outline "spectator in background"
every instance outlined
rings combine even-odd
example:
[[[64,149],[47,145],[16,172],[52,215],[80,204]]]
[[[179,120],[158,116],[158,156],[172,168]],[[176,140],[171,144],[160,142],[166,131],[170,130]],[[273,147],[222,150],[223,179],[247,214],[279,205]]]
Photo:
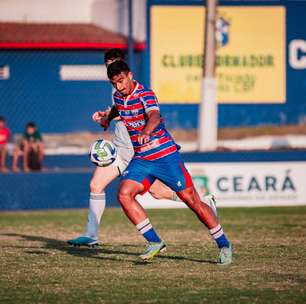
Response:
[[[10,131],[6,126],[6,121],[4,117],[0,116],[0,172],[7,172],[8,170],[6,166],[5,167],[7,152],[7,145],[10,135]]]
[[[26,128],[20,143],[16,145],[14,149],[13,156],[12,171],[16,172],[20,171],[18,167],[18,162],[19,156],[23,155],[23,169],[27,172],[31,170],[36,171],[41,170],[42,166],[42,162],[44,157],[44,146],[43,142],[42,137],[36,126],[34,122],[30,122],[26,124]]]

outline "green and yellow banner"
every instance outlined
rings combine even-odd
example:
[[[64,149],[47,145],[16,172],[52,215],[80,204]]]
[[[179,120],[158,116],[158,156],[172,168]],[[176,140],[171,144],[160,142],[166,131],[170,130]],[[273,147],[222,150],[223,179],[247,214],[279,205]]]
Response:
[[[216,65],[217,85],[217,100],[221,103],[284,103],[286,99],[285,81],[286,75],[285,66],[285,8],[281,6],[260,7],[250,6],[246,7],[238,6],[223,6],[218,8],[217,33],[217,41],[218,45]],[[151,6],[151,84],[161,103],[198,103],[200,98],[203,58],[205,8],[197,6]]]

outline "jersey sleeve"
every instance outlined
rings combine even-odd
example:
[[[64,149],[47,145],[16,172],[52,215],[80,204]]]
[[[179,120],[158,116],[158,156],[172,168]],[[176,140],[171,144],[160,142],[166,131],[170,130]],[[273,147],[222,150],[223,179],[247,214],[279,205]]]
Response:
[[[157,98],[153,91],[151,90],[147,90],[143,92],[142,92],[140,96],[140,100],[142,101],[146,114],[147,113],[153,110],[155,110],[160,111]]]

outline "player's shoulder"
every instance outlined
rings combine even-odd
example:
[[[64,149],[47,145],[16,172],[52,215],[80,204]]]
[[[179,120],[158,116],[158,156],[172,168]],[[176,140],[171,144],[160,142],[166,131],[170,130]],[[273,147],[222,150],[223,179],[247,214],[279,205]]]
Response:
[[[137,93],[140,97],[148,96],[152,95],[150,96],[155,96],[155,95],[152,89],[150,89],[145,86],[141,84],[139,84],[137,90],[136,94]]]

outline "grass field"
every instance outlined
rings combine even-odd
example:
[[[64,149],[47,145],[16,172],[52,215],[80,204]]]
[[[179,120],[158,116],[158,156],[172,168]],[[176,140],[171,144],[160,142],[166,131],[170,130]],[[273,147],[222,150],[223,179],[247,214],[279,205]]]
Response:
[[[72,248],[66,245],[65,241],[83,231],[86,218],[86,211],[63,211],[0,213],[0,303],[239,303],[306,303],[306,207],[275,208],[223,209],[220,212],[224,228],[234,244],[235,253],[233,265],[221,267],[216,265],[218,251],[203,227],[189,210],[150,210],[149,214],[152,222],[168,246],[168,252],[147,263],[139,261],[138,256],[144,250],[144,242],[119,209],[107,209],[102,223],[101,238],[103,245],[96,249]]]

